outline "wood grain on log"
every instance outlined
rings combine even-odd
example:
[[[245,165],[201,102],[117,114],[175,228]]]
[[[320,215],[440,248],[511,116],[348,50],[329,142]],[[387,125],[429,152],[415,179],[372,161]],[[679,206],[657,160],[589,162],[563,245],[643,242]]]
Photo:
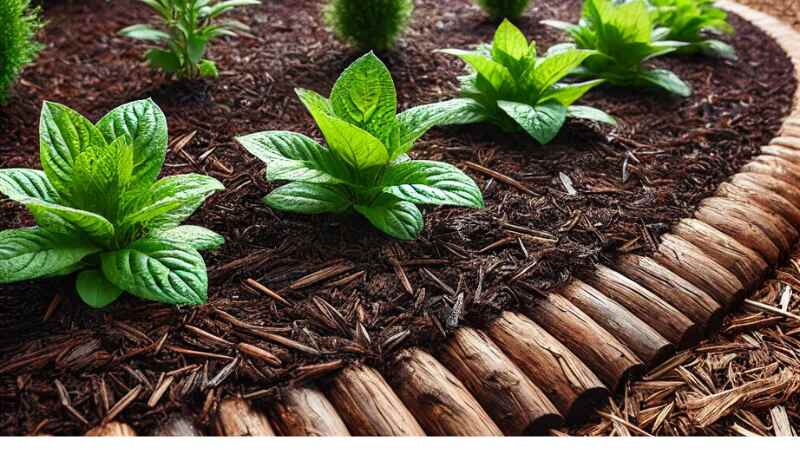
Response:
[[[735,275],[704,253],[700,248],[676,235],[668,233],[661,237],[661,243],[652,258],[661,264],[708,294],[718,303],[727,307],[742,299],[745,292],[744,286]]]
[[[280,434],[284,436],[350,436],[349,431],[335,409],[328,400],[319,390],[309,387],[293,387],[286,391],[284,395],[274,404],[270,411],[270,416],[273,427]]]
[[[429,435],[440,436],[502,436],[502,432],[467,389],[456,377],[431,355],[417,348],[412,348],[401,351],[393,364],[390,383],[423,428]]]
[[[424,432],[414,417],[383,378],[375,369],[360,364],[352,365],[341,371],[332,379],[326,392],[330,400],[353,435],[370,436],[425,436]]]
[[[777,264],[780,260],[781,254],[780,242],[773,239],[773,234],[780,234],[769,215],[764,214],[746,204],[719,197],[711,197],[703,200],[693,216],[697,219],[732,237],[743,245],[756,251],[771,265]],[[748,209],[754,212],[751,218],[745,218]]]
[[[779,195],[796,207],[800,204],[800,189],[796,181],[787,182],[777,177],[765,174],[749,173],[738,173],[731,178],[732,184],[737,185],[740,183],[750,183],[758,185]],[[800,171],[795,175],[800,176]]]
[[[663,336],[678,348],[685,348],[695,343],[701,335],[701,328],[671,304],[646,288],[627,277],[603,265],[598,265],[592,273],[584,277],[584,281],[618,303],[625,307]]]
[[[800,164],[794,164],[783,159],[768,155],[760,155],[744,166],[740,171],[744,173],[759,173],[771,176],[796,186],[800,186]]]
[[[728,206],[723,210],[730,215],[735,215],[743,220],[755,223],[760,228],[768,234],[769,238],[773,241],[783,254],[790,252],[798,236],[798,232],[795,227],[790,224],[784,216],[772,209],[763,206],[754,199],[747,199],[746,194],[734,199],[733,197],[742,194],[741,190],[724,182],[720,189],[726,189],[730,195],[725,197],[710,197],[701,201],[701,206],[713,205]],[[731,202],[737,202],[740,208],[730,208]]]
[[[196,427],[191,419],[182,414],[174,414],[167,419],[159,428],[156,434],[157,436],[174,437],[192,437],[203,436]]]
[[[500,349],[493,341],[481,331],[466,326],[456,330],[453,335],[438,354],[439,360],[465,385],[505,434],[511,435],[530,434],[542,434],[548,429],[560,426],[563,419],[555,407],[546,396]]]
[[[762,154],[769,155],[781,158],[795,164],[800,164],[800,152],[796,150],[776,145],[771,145],[767,146],[761,147]]]
[[[491,337],[511,360],[543,391],[568,421],[572,423],[582,419],[591,413],[592,407],[608,397],[609,392],[597,376],[576,356],[563,344],[530,319],[520,314],[509,312],[505,312],[490,324],[487,331]]]
[[[735,199],[742,199],[742,201],[751,201],[765,209],[773,211],[781,215],[795,228],[800,227],[800,209],[796,206],[783,194],[779,194],[767,188],[742,177],[734,177],[729,182],[725,182],[721,184],[717,191],[718,195]]]
[[[240,398],[230,398],[221,402],[218,409],[215,427],[217,435],[224,436],[274,436],[275,434],[266,415],[256,410],[246,401]]]
[[[646,366],[651,367],[661,362],[671,354],[674,348],[670,342],[649,325],[627,309],[598,290],[584,282],[579,280],[575,280],[559,291],[560,295],[576,306],[598,324],[616,338],[644,362]]]
[[[704,329],[715,329],[721,322],[723,308],[707,294],[651,258],[634,255],[623,255],[618,258],[614,267],[620,272],[663,298]]]
[[[119,422],[113,421],[102,425],[100,425],[90,430],[86,434],[86,436],[101,437],[132,437],[137,436],[135,432],[129,425]]]
[[[748,290],[756,289],[762,280],[769,267],[765,260],[755,251],[747,247],[732,237],[697,219],[683,219],[672,228],[673,233],[700,248],[710,257],[724,267],[728,268],[742,283]]]
[[[796,152],[800,153],[800,138],[791,137],[787,136],[779,136],[771,140],[770,145],[782,146],[783,147],[794,150]]]

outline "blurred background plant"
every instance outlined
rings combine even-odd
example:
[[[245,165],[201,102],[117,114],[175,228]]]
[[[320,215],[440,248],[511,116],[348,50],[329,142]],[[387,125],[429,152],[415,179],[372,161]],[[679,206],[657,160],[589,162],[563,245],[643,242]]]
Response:
[[[476,0],[476,3],[489,15],[492,20],[501,20],[505,18],[512,19],[519,18],[526,10],[531,0]]]
[[[414,9],[414,0],[331,0],[325,8],[324,14],[326,23],[340,40],[364,50],[384,51],[393,47],[397,39],[406,30]]]
[[[30,6],[30,0],[0,0],[0,104],[7,103],[9,90],[16,82],[24,67],[33,62],[43,46],[35,40],[35,35],[43,26],[40,8]]]

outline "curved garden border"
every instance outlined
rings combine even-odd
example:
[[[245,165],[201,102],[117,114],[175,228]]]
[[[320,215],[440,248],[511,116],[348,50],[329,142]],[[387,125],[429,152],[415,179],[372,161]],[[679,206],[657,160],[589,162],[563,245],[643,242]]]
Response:
[[[538,433],[566,422],[574,423],[590,413],[594,404],[608,396],[629,377],[660,364],[678,349],[688,347],[719,325],[725,312],[754,290],[798,241],[800,226],[800,88],[791,111],[777,137],[739,172],[721,185],[714,196],[703,200],[693,218],[683,219],[666,234],[653,257],[623,255],[612,267],[600,266],[591,276],[576,281],[521,313],[506,312],[483,330],[461,327],[435,357],[417,347],[400,352],[387,378],[368,366],[349,366],[317,387],[294,387],[265,412],[253,407],[247,399],[231,398],[220,403],[213,426],[218,435],[493,435]],[[800,79],[800,34],[773,17],[727,0],[718,5],[747,19],[773,37],[790,56]],[[136,434],[129,426],[113,419],[139,392],[131,392],[113,406],[101,425],[90,431],[88,435],[129,436]],[[161,426],[159,435],[200,435],[189,417],[175,415]],[[152,396],[163,394],[169,384],[165,383]]]

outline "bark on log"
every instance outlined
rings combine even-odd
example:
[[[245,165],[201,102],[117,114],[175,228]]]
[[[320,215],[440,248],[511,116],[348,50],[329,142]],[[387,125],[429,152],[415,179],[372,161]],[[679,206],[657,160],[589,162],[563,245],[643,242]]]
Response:
[[[795,164],[800,164],[800,152],[796,150],[776,145],[770,145],[761,147],[762,154],[769,155],[781,158]]]
[[[730,182],[725,182],[721,184],[718,190],[718,194],[724,196],[736,199],[749,200],[764,208],[775,212],[781,215],[796,228],[800,226],[800,208],[794,205],[786,195],[777,193],[764,186],[760,185],[742,177],[733,177]],[[791,191],[786,194],[791,195]]]
[[[666,359],[673,352],[674,348],[672,344],[644,321],[640,319],[630,311],[595,288],[580,280],[575,280],[561,289],[559,293],[626,346],[648,367],[652,367]],[[584,342],[584,347],[588,343]]]
[[[800,188],[796,187],[800,185],[795,181],[788,182],[776,177],[767,174],[747,173],[738,173],[731,178],[731,183],[738,186],[740,182],[756,184],[784,198],[796,207],[800,204]],[[800,176],[800,171],[795,175]]]
[[[551,335],[561,342],[577,356],[608,386],[614,391],[631,375],[638,373],[643,369],[643,363],[633,352],[576,306],[559,294],[551,294],[546,298],[537,300],[527,307],[525,313]]]
[[[335,409],[324,395],[318,389],[307,387],[293,387],[288,390],[273,406],[269,413],[273,427],[280,435],[287,436],[350,436],[349,431]]]
[[[221,402],[218,409],[215,425],[216,434],[220,436],[274,436],[275,434],[266,415],[256,410],[246,401],[240,398],[230,398]]]
[[[127,424],[120,422],[113,421],[102,425],[100,425],[90,430],[85,434],[86,436],[101,437],[132,437],[136,436],[135,431]]]
[[[800,164],[794,164],[783,159],[768,155],[760,155],[744,166],[740,171],[747,173],[759,173],[771,176],[796,186],[800,186]]]
[[[703,329],[714,329],[721,323],[722,309],[709,295],[652,259],[636,255],[623,255],[617,259],[615,269],[660,296],[669,302]]]
[[[780,261],[781,251],[779,243],[773,240],[770,230],[777,230],[768,217],[766,223],[767,230],[764,228],[763,217],[759,217],[758,211],[752,216],[758,224],[742,217],[751,208],[747,205],[719,197],[704,199],[694,214],[695,218],[730,236],[743,245],[756,251],[771,265],[775,265]]]
[[[574,423],[588,416],[593,411],[592,407],[608,398],[609,392],[597,376],[576,356],[563,344],[530,319],[520,314],[509,312],[505,312],[490,324],[487,331],[491,337],[498,345],[537,386],[541,388],[569,423]]]
[[[157,436],[176,437],[198,437],[203,435],[196,427],[191,419],[182,414],[174,414],[168,418],[166,422],[158,429]]]
[[[375,369],[362,365],[352,365],[336,374],[326,392],[330,400],[353,435],[368,436],[425,436],[424,432],[414,417],[383,378]]]
[[[439,359],[470,391],[504,433],[508,435],[534,434],[540,435],[549,429],[561,426],[563,419],[555,407],[546,396],[483,332],[472,328],[462,327],[457,330],[438,354]]]
[[[797,138],[785,136],[778,136],[771,141],[770,145],[782,146],[783,147],[794,150],[796,152],[800,153],[800,138]]]
[[[793,243],[797,240],[798,232],[782,215],[769,208],[764,207],[755,201],[744,198],[734,199],[731,197],[710,197],[701,201],[701,206],[711,205],[730,206],[730,202],[723,201],[728,200],[738,203],[739,208],[725,208],[724,211],[729,213],[729,215],[735,214],[743,220],[755,223],[757,225],[768,234],[769,238],[773,241],[783,254],[787,254],[793,249]],[[727,190],[735,190],[728,184]]]
[[[625,307],[667,339],[678,348],[685,348],[697,342],[701,335],[701,328],[667,301],[629,278],[603,265],[598,265],[592,273],[584,278],[587,283],[609,297]]]
[[[795,124],[789,123],[785,123],[781,129],[779,134],[782,136],[787,136],[791,137],[800,138],[800,126]]]
[[[417,348],[411,348],[401,352],[394,362],[390,382],[399,396],[415,416],[422,427],[429,435],[438,436],[502,436],[502,432],[460,381],[438,361],[429,354]]]
[[[757,289],[769,267],[765,260],[755,251],[743,245],[732,237],[697,219],[683,219],[673,227],[672,232],[677,235],[700,248],[710,257],[724,267],[728,268],[742,283],[749,290]]]
[[[707,293],[721,305],[729,307],[744,297],[744,286],[735,275],[712,259],[696,246],[685,240],[673,234],[668,233],[662,236],[657,252],[652,256],[655,260],[681,277]]]

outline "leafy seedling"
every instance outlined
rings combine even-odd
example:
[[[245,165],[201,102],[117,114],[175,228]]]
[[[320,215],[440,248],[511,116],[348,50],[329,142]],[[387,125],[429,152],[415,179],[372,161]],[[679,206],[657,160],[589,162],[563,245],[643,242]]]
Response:
[[[594,50],[566,49],[561,52],[537,58],[535,42],[528,42],[523,33],[508,20],[504,20],[497,30],[490,48],[485,45],[476,51],[446,49],[441,52],[460,57],[473,71],[461,79],[461,95],[464,99],[463,108],[471,113],[457,116],[468,120],[462,123],[489,122],[508,132],[525,131],[541,144],[546,144],[556,136],[568,117],[585,119],[614,124],[614,119],[603,111],[591,107],[572,105],[589,90],[602,83],[604,79],[596,79],[580,83],[565,83],[561,81],[588,58],[598,53]],[[456,124],[455,118],[450,118],[446,124]],[[435,111],[436,104],[426,106]],[[451,108],[445,103],[445,110]]]
[[[712,37],[713,35],[728,34],[733,34],[734,30],[727,20],[727,13],[721,9],[716,7],[713,0],[649,0],[652,7],[651,12],[654,23],[658,26],[668,28],[669,32],[663,37],[668,40],[681,41],[691,44],[677,50],[678,53],[690,54],[699,52],[711,56],[734,60],[738,59],[732,46]]]
[[[584,60],[581,66],[573,72],[574,75],[590,78],[601,78],[613,85],[643,87],[651,86],[661,88],[681,96],[691,96],[691,88],[673,72],[663,69],[647,69],[643,64],[653,58],[673,52],[688,45],[684,42],[664,40],[669,30],[665,28],[654,28],[650,13],[644,0],[636,0],[619,4],[609,0],[585,0],[582,18],[577,25],[559,21],[547,20],[542,23],[567,32],[573,39],[574,43],[556,45],[549,50],[547,54],[553,54],[576,48],[593,50],[597,52]]]
[[[161,22],[160,26],[141,24],[129,26],[119,32],[124,36],[150,42],[161,46],[147,51],[145,57],[151,66],[181,78],[218,77],[218,69],[212,60],[204,58],[209,42],[221,36],[236,36],[237,32],[248,31],[248,27],[241,22],[229,19],[221,19],[220,16],[234,9],[243,6],[260,4],[260,0],[140,0],[156,12]]]
[[[195,174],[177,175],[158,179],[167,149],[167,124],[162,111],[149,99],[123,105],[113,110],[95,124],[63,105],[47,102],[42,108],[39,131],[41,170],[18,168],[0,169],[0,193],[24,205],[38,226],[0,231],[0,284],[77,273],[76,287],[80,298],[90,306],[100,308],[112,303],[125,291],[145,299],[176,305],[205,303],[207,299],[207,276],[205,263],[198,251],[215,248],[224,242],[220,235],[199,226],[179,226],[213,193],[225,188],[214,178]]]
[[[263,201],[272,208],[284,211],[306,214],[357,212],[383,232],[399,239],[413,240],[423,228],[423,218],[417,204],[446,205],[479,208],[484,206],[481,193],[474,181],[454,166],[443,162],[411,160],[406,154],[426,131],[442,120],[441,116],[450,113],[445,107],[434,111],[424,108],[414,108],[398,114],[395,85],[387,68],[372,52],[356,61],[343,72],[334,85],[330,99],[308,90],[298,89],[297,94],[316,122],[328,144],[328,148],[301,134],[285,131],[266,131],[236,138],[246,150],[267,164],[267,181],[291,181],[269,193]],[[461,110],[460,102],[453,102],[450,109],[456,113]]]

